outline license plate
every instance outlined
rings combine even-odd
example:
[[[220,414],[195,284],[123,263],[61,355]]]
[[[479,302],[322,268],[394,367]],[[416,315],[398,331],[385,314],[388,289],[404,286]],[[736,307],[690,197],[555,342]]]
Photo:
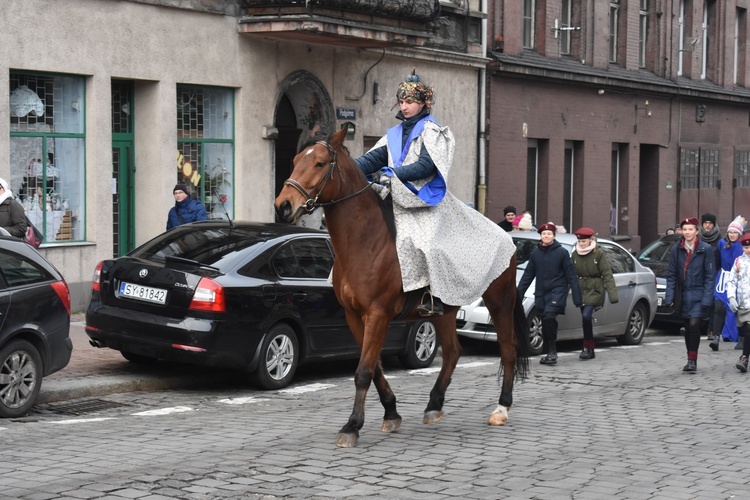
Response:
[[[119,296],[164,305],[166,302],[167,291],[166,290],[128,283],[126,282],[122,282],[119,289]]]
[[[457,315],[456,319],[459,320],[464,320],[465,318],[465,312],[463,309],[459,309],[458,313],[457,311]]]

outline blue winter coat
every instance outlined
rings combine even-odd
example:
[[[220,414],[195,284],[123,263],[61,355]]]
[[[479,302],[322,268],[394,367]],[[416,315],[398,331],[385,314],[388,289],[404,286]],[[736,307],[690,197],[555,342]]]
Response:
[[[688,254],[684,247],[684,238],[672,248],[669,261],[666,292],[664,301],[667,305],[674,304],[676,281],[679,280],[682,288],[682,302],[679,314],[686,318],[704,318],[708,316],[708,309],[714,302],[715,259],[712,247],[703,241],[696,239],[696,247],[688,262]]]
[[[175,202],[175,206],[169,211],[166,229],[169,230],[183,224],[197,221],[208,220],[208,216],[206,210],[200,201],[194,198],[187,198],[181,202]]]
[[[554,240],[551,245],[545,247],[541,244],[531,252],[525,271],[518,285],[518,292],[523,296],[533,280],[536,278],[535,291],[535,306],[539,314],[551,313],[564,314],[567,302],[569,288],[572,292],[575,307],[582,307],[582,297],[575,268],[569,253],[560,243]]]

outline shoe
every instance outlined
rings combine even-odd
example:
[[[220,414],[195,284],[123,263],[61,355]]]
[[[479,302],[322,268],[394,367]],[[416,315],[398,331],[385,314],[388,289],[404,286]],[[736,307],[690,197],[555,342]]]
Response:
[[[557,354],[553,356],[549,354],[546,356],[539,360],[541,364],[550,365],[556,365],[557,363]]]
[[[738,363],[737,361],[736,368],[742,373],[746,373],[748,369],[748,357],[744,355],[740,356]]]
[[[684,366],[683,371],[686,372],[693,373],[697,371],[697,361],[693,360],[688,360],[686,365]]]
[[[709,347],[714,351],[718,351],[719,349],[719,336],[714,336],[710,343],[709,342]]]
[[[743,350],[744,346],[744,337],[740,337],[740,338],[735,346],[734,350]]]
[[[580,360],[585,360],[594,359],[595,357],[595,353],[593,349],[585,347],[580,354],[579,357]]]
[[[442,303],[439,298],[432,296],[429,292],[425,292],[422,298],[423,302],[418,306],[417,305],[417,310],[422,317],[439,316],[443,315],[443,308]]]

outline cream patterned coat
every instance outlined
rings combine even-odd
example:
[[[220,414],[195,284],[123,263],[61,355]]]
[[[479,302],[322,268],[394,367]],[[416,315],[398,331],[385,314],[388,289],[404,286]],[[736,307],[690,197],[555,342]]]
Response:
[[[746,322],[750,322],[750,256],[743,254],[736,258],[729,272],[729,276],[726,282],[726,288],[727,298],[733,297],[736,298],[738,305],[738,310],[736,314],[738,326]]]
[[[402,275],[404,291],[410,291],[429,286],[433,295],[450,305],[466,305],[478,299],[495,279],[507,269],[516,249],[511,237],[496,224],[449,193],[435,206],[430,206],[409,190],[395,175],[391,179],[391,189],[397,233],[396,245]],[[449,129],[428,120],[421,135],[413,140],[402,164],[407,165],[416,161],[424,144],[432,159],[447,183],[453,159],[455,144],[453,136]],[[432,176],[410,183],[418,189],[432,180]],[[387,145],[387,135],[378,141],[373,149]],[[388,148],[388,164],[392,167],[394,163],[392,153]]]

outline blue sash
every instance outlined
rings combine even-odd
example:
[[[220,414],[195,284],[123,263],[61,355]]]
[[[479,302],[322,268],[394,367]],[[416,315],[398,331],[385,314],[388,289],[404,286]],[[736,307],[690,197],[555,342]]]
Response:
[[[387,130],[387,141],[388,147],[394,162],[393,169],[399,168],[402,164],[409,150],[409,146],[413,140],[420,136],[424,129],[425,121],[429,120],[437,124],[436,120],[431,115],[427,115],[415,124],[405,144],[402,144],[403,130],[403,122]],[[436,174],[434,178],[420,189],[418,189],[409,182],[402,182],[405,186],[427,204],[431,206],[437,205],[444,197],[447,190],[445,181],[440,171],[436,165]],[[400,156],[396,157],[396,152],[400,152]],[[386,173],[390,175],[391,173],[387,168]]]

